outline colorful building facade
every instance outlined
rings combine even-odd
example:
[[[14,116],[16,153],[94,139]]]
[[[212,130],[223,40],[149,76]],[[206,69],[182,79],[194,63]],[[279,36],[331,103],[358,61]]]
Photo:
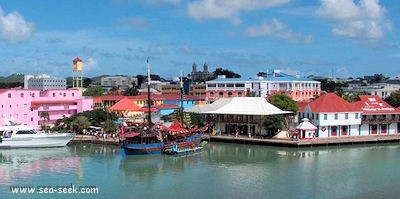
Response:
[[[308,101],[321,94],[321,83],[310,79],[297,77],[285,74],[277,70],[276,69],[273,73],[267,74],[263,77],[259,77],[256,79],[234,78],[225,78],[225,76],[220,76],[216,79],[206,82],[206,102],[211,103],[222,97],[240,97],[250,95],[266,98],[274,94],[286,94],[296,101]]]
[[[93,109],[93,98],[81,97],[79,89],[56,89],[43,91],[30,89],[2,89],[0,92],[0,104],[1,116],[0,125],[3,125],[10,121],[12,122],[26,124],[35,127],[39,127],[43,124],[50,126],[58,119],[70,116],[77,113],[88,111]],[[48,118],[43,118],[44,115],[48,115]]]
[[[150,97],[152,101],[150,105],[158,110],[156,111],[162,115],[166,115],[172,113],[173,111],[182,107],[185,109],[189,108],[195,105],[199,102],[199,98],[195,96],[185,95],[181,96],[180,94],[165,94],[157,95],[155,94]],[[148,107],[148,99],[147,94],[143,94],[135,96],[124,96],[120,95],[110,96],[112,95],[94,97],[94,108],[101,108],[108,109],[122,99],[126,97],[136,104],[141,107]]]
[[[355,136],[379,135],[394,134],[400,133],[400,111],[393,108],[377,96],[371,95],[363,95],[359,97],[359,99],[352,103],[350,103],[333,93],[326,93],[313,101],[299,106],[298,119],[308,118],[312,124],[316,126],[315,137],[327,138],[330,137]],[[307,135],[299,135],[300,138],[307,138]]]

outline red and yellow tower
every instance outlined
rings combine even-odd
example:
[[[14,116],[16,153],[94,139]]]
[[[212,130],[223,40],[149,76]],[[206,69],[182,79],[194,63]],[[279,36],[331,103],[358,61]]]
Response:
[[[73,88],[78,88],[81,92],[82,94],[83,88],[83,64],[82,60],[78,57],[76,57],[73,61]]]

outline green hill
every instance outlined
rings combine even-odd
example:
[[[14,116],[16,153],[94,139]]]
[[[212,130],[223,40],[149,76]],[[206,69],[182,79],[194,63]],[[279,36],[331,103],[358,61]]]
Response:
[[[12,74],[12,75],[5,77],[0,76],[0,82],[3,83],[11,83],[18,82],[23,83],[24,81],[24,75],[22,74]]]

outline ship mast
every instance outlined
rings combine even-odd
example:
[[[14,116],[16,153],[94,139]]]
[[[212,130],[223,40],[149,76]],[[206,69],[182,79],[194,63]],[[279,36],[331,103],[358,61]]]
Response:
[[[182,127],[183,125],[183,76],[181,71],[180,82],[180,121]]]
[[[148,106],[148,116],[149,128],[150,130],[152,126],[151,115],[151,106],[152,102],[151,101],[150,84],[151,80],[150,75],[150,73],[149,58],[147,58],[147,87]]]

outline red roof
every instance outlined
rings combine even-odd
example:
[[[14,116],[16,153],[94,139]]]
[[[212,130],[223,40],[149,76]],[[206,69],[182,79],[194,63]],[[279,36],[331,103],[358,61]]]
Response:
[[[111,111],[141,111],[142,108],[136,104],[126,97],[119,101],[111,107],[108,109]]]
[[[352,103],[365,114],[395,114],[399,112],[399,110],[397,110],[383,100],[378,96],[374,95],[360,95],[358,100]]]
[[[322,95],[313,101],[308,104],[312,112],[316,113],[320,113],[325,112],[325,113],[336,112],[361,112],[361,110],[356,108],[355,106],[337,95],[333,93],[327,93]]]
[[[79,62],[77,61],[82,62],[82,60],[78,57],[77,57],[72,61],[77,62]]]
[[[183,128],[178,120],[176,120],[168,129],[169,131],[178,132],[182,132],[187,133],[188,131],[187,129]]]
[[[298,111],[300,112],[304,112],[306,105],[307,107],[308,102],[300,101],[298,102],[296,102],[296,103],[298,107]]]
[[[139,110],[146,113],[150,112],[149,111],[149,110],[148,106],[144,107],[143,107]],[[151,107],[150,110],[152,112],[157,112],[158,111],[157,108]]]

